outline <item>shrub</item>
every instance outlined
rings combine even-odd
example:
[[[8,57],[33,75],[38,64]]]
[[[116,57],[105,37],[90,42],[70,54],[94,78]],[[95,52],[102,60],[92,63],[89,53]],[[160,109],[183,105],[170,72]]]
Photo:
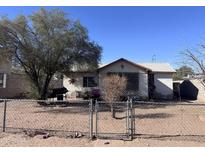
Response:
[[[110,75],[108,76],[107,76],[103,79],[102,84],[103,85],[102,90],[103,95],[102,96],[105,101],[109,103],[110,103],[111,107],[112,117],[114,117],[113,104],[113,102],[118,101],[120,101],[121,98],[126,95],[127,79],[127,78],[123,76],[121,77],[118,75]]]
[[[91,97],[95,99],[99,99],[101,95],[100,89],[92,89],[91,92],[92,97],[91,95]]]
[[[86,100],[91,98],[91,91],[85,91],[83,94],[83,99],[85,99]]]

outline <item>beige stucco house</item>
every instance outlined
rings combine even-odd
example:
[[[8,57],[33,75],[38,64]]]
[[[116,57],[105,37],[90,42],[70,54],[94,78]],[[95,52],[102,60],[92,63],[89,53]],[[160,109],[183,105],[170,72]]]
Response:
[[[0,61],[0,98],[30,98],[35,96],[34,90],[32,87],[33,87],[30,81],[24,72],[20,69],[13,66],[11,61],[6,61]],[[51,89],[54,88],[58,88],[63,87],[63,82],[61,79],[55,80],[57,79],[53,79],[50,84]]]
[[[30,85],[27,79],[26,78],[25,74],[17,70],[16,72],[12,67],[12,65],[10,61],[8,61],[4,60],[6,61],[1,61],[0,66],[0,98],[17,98],[22,97],[31,90],[30,87]]]
[[[102,89],[102,82],[104,77],[110,74],[114,74],[125,75],[128,80],[127,93],[138,97],[141,99],[160,98],[167,99],[171,99],[173,96],[173,83],[172,76],[175,71],[169,64],[165,63],[135,63],[122,58],[115,61],[105,65],[100,65],[99,68],[94,71],[90,72],[74,72],[69,74],[68,76],[64,75],[64,77],[60,84],[58,81],[58,88],[59,85],[63,86],[68,89],[68,93],[66,95],[67,98],[73,98],[82,97],[82,94],[89,91],[92,91],[92,89]],[[10,62],[1,62],[0,67],[0,98],[16,98],[21,97],[27,93],[31,92],[31,84],[26,77],[26,75],[20,71],[13,69]],[[53,83],[57,83],[56,81]]]
[[[106,75],[111,74],[123,74],[127,77],[128,81],[128,87],[127,91],[131,94],[136,96],[142,99],[156,98],[163,99],[172,99],[173,95],[173,83],[172,76],[175,71],[168,63],[142,63],[138,64],[122,58],[117,60],[106,65],[102,65],[96,70],[92,72],[73,72],[68,76],[64,76],[63,83],[64,87],[65,87],[70,91],[66,94],[68,98],[75,98],[80,97],[82,93],[98,88],[101,89],[103,85],[102,84],[103,79]]]

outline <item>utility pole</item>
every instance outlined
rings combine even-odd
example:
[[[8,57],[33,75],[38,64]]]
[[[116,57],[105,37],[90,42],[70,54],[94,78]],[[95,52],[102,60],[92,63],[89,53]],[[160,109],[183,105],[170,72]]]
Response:
[[[154,53],[152,56],[152,63],[156,63],[156,55]]]

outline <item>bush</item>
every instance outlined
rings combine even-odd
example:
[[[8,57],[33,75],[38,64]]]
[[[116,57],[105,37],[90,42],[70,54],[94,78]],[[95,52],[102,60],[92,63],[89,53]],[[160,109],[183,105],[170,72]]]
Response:
[[[91,98],[91,91],[85,91],[83,94],[83,99],[85,99],[86,100]]]
[[[92,89],[91,92],[91,97],[95,99],[99,99],[101,96],[101,94],[100,89]]]
[[[118,75],[109,75],[111,76],[106,76],[103,81],[102,83],[103,87],[102,88],[103,95],[103,99],[108,102],[119,101],[120,101],[122,97],[126,96],[126,93],[127,81],[126,77],[121,77]]]
[[[83,99],[92,99],[90,98],[94,99],[98,99],[99,100],[101,96],[101,94],[100,89],[93,89],[90,91],[85,91],[83,94]]]
[[[115,116],[115,115],[113,107],[113,102],[117,101],[121,101],[122,98],[126,96],[126,93],[127,81],[126,77],[121,77],[118,75],[109,75],[111,76],[106,76],[103,81],[102,84],[103,85],[102,89],[103,95],[102,95],[104,100],[109,103],[110,103],[112,115],[113,119]]]

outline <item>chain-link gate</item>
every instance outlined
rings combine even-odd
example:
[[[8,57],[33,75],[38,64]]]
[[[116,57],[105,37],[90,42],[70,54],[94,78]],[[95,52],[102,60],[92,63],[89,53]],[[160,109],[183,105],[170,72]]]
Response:
[[[96,138],[109,139],[115,139],[132,140],[133,136],[135,132],[135,125],[134,112],[135,112],[132,106],[132,102],[131,101],[123,102],[113,102],[111,103],[99,101],[95,101],[90,103],[90,111],[94,111],[90,114],[90,135],[91,139],[94,135]]]

